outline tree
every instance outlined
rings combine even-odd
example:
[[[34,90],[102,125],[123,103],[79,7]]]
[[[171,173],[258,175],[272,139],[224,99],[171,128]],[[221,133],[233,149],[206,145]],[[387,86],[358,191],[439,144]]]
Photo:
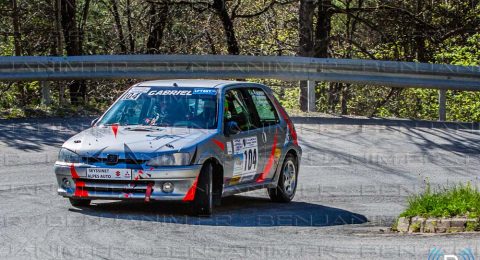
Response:
[[[118,7],[117,0],[110,0],[110,5],[111,5],[110,9],[115,21],[116,28],[118,35],[118,39],[120,47],[121,52],[122,54],[126,54],[127,52],[127,48],[123,31],[123,27],[121,21],[121,19]]]
[[[80,23],[80,27],[77,23],[77,4],[76,0],[61,0],[61,21],[64,37],[66,52],[68,56],[78,56],[83,54],[83,38],[86,22],[88,15],[90,0],[85,0],[82,16],[82,20]],[[69,84],[70,99],[72,104],[80,104],[87,99],[87,87],[85,81],[80,81],[76,80]]]
[[[158,4],[151,2],[149,8],[149,13],[148,11],[150,21],[149,26],[149,31],[147,43],[147,53],[152,54],[160,53],[159,49],[162,43],[164,32],[167,22],[169,10],[169,4]]]
[[[318,0],[315,5],[315,0],[300,0],[299,17],[299,56],[322,58],[327,58],[330,39],[331,23],[333,12],[331,0]],[[306,81],[302,81],[300,84],[300,109],[303,111],[307,111],[307,96],[308,90]],[[317,12],[315,32],[313,32],[313,19],[315,8]],[[334,89],[331,84],[330,95],[330,99],[332,99]]]
[[[236,37],[233,22],[227,10],[225,0],[214,0],[213,2],[212,9],[215,11],[222,23],[226,39],[228,50],[229,55],[238,55],[240,52],[239,46]]]

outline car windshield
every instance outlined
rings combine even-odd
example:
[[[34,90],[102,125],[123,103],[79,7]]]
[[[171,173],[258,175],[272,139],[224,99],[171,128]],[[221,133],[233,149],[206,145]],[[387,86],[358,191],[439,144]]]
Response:
[[[170,87],[133,87],[121,96],[120,98],[102,118],[98,125],[111,125],[115,124],[122,125],[168,126],[197,128],[206,129],[215,129],[217,126],[217,90],[209,88],[192,88]]]

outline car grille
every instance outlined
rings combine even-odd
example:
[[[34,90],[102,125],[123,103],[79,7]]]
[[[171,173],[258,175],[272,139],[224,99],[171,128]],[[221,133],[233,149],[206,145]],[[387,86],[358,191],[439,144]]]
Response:
[[[83,157],[83,161],[89,164],[98,163],[103,163],[111,165],[119,164],[120,163],[131,164],[135,164],[139,165],[144,163],[148,160],[142,160],[136,159],[138,160],[128,159],[118,159],[117,162],[113,163],[108,162],[107,158],[103,158],[87,157]]]
[[[148,185],[154,186],[154,182],[150,181],[134,181],[108,180],[100,180],[84,179],[80,179],[84,184],[83,190],[88,192],[88,195],[92,197],[100,197],[135,198],[144,198],[147,190]]]

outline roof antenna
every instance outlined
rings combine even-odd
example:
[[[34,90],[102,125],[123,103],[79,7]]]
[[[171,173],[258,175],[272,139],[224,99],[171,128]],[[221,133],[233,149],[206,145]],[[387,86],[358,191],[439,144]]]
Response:
[[[178,84],[177,83],[173,83],[174,88],[175,87],[178,87]]]

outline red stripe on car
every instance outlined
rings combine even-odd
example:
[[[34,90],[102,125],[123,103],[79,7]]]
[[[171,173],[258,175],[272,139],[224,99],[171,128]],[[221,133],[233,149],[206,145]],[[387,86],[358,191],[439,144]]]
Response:
[[[270,171],[273,165],[275,157],[275,153],[277,142],[277,132],[276,130],[274,137],[273,143],[270,156],[264,168],[262,173],[256,181],[257,183],[262,182],[263,182]]]
[[[79,179],[79,177],[78,173],[77,173],[73,163],[70,165],[70,172],[73,179]]]
[[[282,117],[286,122],[291,136],[294,144],[297,145],[298,145],[297,135],[293,124],[291,120],[288,116],[286,112],[283,108],[279,103],[276,98],[273,98],[276,108],[278,109]]]
[[[116,139],[118,130],[118,124],[115,124],[111,125],[111,128]]]
[[[148,183],[147,188],[145,195],[145,202],[149,202],[150,200],[151,195],[153,186],[153,183]]]
[[[187,192],[184,198],[183,197],[183,201],[193,201],[195,197],[196,187],[197,189],[198,176],[197,176],[194,182]]]
[[[88,197],[88,193],[85,189],[84,191],[85,183],[86,182],[77,180],[80,178],[75,168],[73,162],[70,166],[70,172],[75,184],[75,189],[74,196],[77,197]]]
[[[75,189],[74,196],[77,197],[88,197],[88,193],[85,189],[84,191],[85,183],[86,182],[80,181],[75,181]]]
[[[223,152],[225,149],[225,144],[222,142],[216,139],[212,139],[212,140]]]

